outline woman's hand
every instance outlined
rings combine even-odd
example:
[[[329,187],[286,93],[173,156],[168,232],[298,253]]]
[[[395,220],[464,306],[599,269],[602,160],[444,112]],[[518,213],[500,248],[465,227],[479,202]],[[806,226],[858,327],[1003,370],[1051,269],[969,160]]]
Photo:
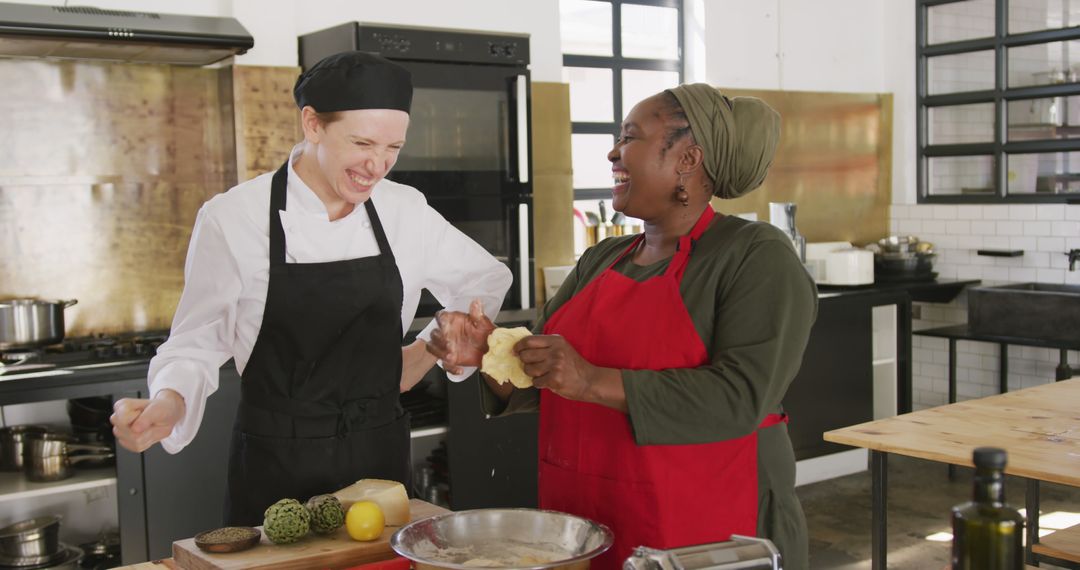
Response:
[[[399,387],[401,392],[406,392],[419,383],[436,362],[436,358],[425,349],[427,343],[422,340],[418,339],[409,345],[402,348],[402,372]]]
[[[125,398],[114,402],[114,412],[110,417],[110,421],[113,425],[113,432],[121,446],[136,453],[141,453],[169,435],[175,426],[184,416],[186,407],[183,397],[175,391],[167,389],[161,391],[152,399],[139,399]]]
[[[488,351],[487,338],[496,326],[483,312],[482,302],[475,300],[471,303],[469,314],[453,311],[441,311],[436,314],[437,328],[432,332],[431,339],[427,344],[427,350],[443,362],[443,367],[450,374],[460,374],[465,366],[480,366],[483,355]]]
[[[548,389],[567,399],[597,403],[625,412],[627,408],[620,369],[596,367],[582,357],[564,337],[557,335],[535,335],[523,339],[515,345],[514,350],[523,363],[524,372],[531,376],[535,387]]]

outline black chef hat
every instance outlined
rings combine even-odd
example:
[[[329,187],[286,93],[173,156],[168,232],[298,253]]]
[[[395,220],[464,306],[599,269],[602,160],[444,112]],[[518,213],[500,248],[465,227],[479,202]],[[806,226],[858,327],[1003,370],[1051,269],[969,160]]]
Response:
[[[394,109],[409,112],[413,93],[410,71],[378,55],[357,51],[348,51],[326,57],[300,75],[294,87],[294,97],[299,108],[310,105],[319,113],[364,109]]]

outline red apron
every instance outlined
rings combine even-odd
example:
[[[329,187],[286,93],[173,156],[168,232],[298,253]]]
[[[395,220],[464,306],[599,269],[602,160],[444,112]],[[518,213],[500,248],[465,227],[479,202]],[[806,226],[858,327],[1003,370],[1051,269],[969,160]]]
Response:
[[[758,504],[757,481],[757,433],[716,443],[677,445],[636,445],[626,414],[600,405],[569,400],[545,390],[541,391],[539,442],[539,507],[579,515],[608,525],[614,532],[614,547],[591,562],[594,569],[617,570],[636,546],[668,548],[728,540],[730,534],[756,535]],[[695,329],[678,289],[695,241],[705,232],[715,213],[707,207],[689,235],[681,238],[677,250],[664,274],[639,283],[611,269],[644,238],[640,235],[612,265],[551,316],[543,333],[562,335],[588,362],[601,367],[654,370],[697,367],[709,363],[708,351]],[[772,413],[758,429],[786,421],[786,417]]]

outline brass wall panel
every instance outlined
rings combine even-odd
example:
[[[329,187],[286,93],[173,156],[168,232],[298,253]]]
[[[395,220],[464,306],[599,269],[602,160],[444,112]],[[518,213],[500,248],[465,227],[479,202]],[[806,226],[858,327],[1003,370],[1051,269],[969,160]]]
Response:
[[[291,149],[304,138],[299,120],[299,113],[291,91],[300,72],[300,67],[277,67],[237,66],[232,68],[233,99],[235,103],[236,147],[237,164],[240,170],[240,180],[247,180],[266,172],[278,169],[288,157]]]
[[[714,207],[725,213],[756,212],[759,220],[768,221],[768,202],[794,202],[798,205],[797,226],[808,242],[847,241],[862,245],[889,234],[889,210],[891,202],[892,94],[858,94],[724,89],[728,96],[747,95],[762,98],[782,115],[781,140],[771,170],[762,187],[747,195],[733,200],[713,200]]]
[[[146,65],[28,60],[0,60],[0,115],[6,118],[0,143],[0,246],[6,254],[0,261],[0,297],[77,298],[80,303],[66,311],[68,336],[162,329],[169,327],[182,286],[185,253],[197,210],[205,200],[237,183],[231,105],[222,86],[225,70]]]
[[[561,83],[532,82],[532,127],[534,214],[534,242],[536,297],[538,305],[544,302],[544,284],[542,268],[549,266],[570,265],[574,264],[573,245],[573,198],[571,148],[571,124],[569,110],[569,85]]]

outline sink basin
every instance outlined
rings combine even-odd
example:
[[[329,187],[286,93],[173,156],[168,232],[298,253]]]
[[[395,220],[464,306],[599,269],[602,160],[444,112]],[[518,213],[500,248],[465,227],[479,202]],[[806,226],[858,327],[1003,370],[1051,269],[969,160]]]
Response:
[[[1043,283],[1019,283],[996,286],[974,287],[968,289],[968,322],[973,333],[1046,340],[1048,341],[1080,344],[1080,286]]]

